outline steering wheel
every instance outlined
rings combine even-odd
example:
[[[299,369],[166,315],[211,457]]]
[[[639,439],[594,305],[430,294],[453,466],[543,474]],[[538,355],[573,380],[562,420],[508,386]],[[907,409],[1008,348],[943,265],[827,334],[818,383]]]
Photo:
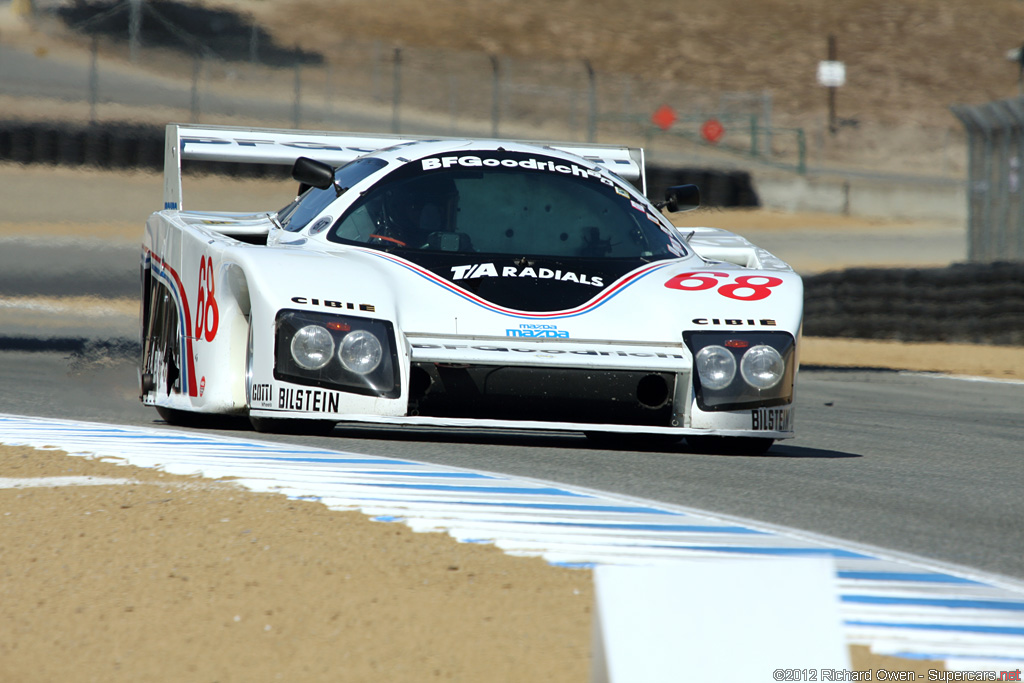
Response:
[[[369,238],[373,239],[373,238],[394,243],[398,245],[404,247],[408,245],[404,242],[395,238],[378,234],[370,234]]]

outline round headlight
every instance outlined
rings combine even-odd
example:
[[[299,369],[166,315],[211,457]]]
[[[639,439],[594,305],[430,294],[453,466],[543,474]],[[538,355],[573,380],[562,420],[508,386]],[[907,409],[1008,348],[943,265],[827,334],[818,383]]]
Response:
[[[325,366],[330,360],[334,351],[334,339],[330,332],[325,328],[318,325],[307,325],[296,332],[291,341],[290,348],[293,360],[302,368],[308,370],[317,370]]]
[[[746,383],[755,389],[762,390],[770,389],[778,384],[781,380],[785,371],[785,364],[779,352],[771,346],[763,345],[758,345],[749,349],[744,355],[740,364],[741,375]]]
[[[382,360],[383,354],[383,348],[378,338],[372,333],[366,330],[355,330],[344,337],[338,354],[340,360],[344,367],[353,372],[365,375],[376,369]]]
[[[736,371],[736,362],[732,353],[726,348],[716,345],[712,345],[703,348],[696,354],[695,364],[702,386],[707,389],[716,390],[724,388],[733,381]]]

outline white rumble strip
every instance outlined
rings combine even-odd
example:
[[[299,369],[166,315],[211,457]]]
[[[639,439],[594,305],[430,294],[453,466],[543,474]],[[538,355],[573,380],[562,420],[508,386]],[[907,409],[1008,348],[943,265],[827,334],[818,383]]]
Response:
[[[233,483],[255,491],[279,492],[294,498],[320,501],[333,510],[358,510],[379,521],[404,523],[416,531],[445,531],[461,542],[490,542],[512,554],[540,556],[558,565],[592,567],[600,564],[641,565],[668,559],[798,557],[825,557],[833,560],[847,643],[870,646],[875,653],[943,661],[950,670],[1011,670],[1024,665],[1024,583],[792,530],[680,507],[546,482],[418,462],[410,460],[164,429],[130,427],[0,414],[0,443],[63,450],[75,456],[119,458],[128,464],[209,478],[234,477]],[[39,485],[104,485],[131,481],[96,477],[70,477],[39,480],[0,479],[0,487]]]
[[[141,482],[129,479],[104,477],[82,476],[64,476],[62,477],[6,478],[0,477],[0,489],[46,488],[53,487],[86,486],[98,486],[140,484]]]

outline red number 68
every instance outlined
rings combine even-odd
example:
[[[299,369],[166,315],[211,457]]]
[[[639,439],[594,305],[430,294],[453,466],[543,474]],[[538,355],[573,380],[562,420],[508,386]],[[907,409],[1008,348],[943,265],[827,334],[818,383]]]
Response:
[[[214,271],[211,257],[200,257],[199,284],[197,296],[195,332],[194,336],[197,341],[203,338],[208,342],[212,341],[215,337],[219,326],[219,309],[215,297],[215,290]]]
[[[735,282],[723,285],[717,289],[719,294],[728,298],[744,301],[757,301],[767,298],[772,293],[770,289],[784,283],[781,278],[762,275],[743,275],[734,277]],[[731,278],[728,273],[709,271],[695,271],[676,275],[665,283],[665,287],[685,291],[699,291],[711,289],[720,284],[719,278]]]

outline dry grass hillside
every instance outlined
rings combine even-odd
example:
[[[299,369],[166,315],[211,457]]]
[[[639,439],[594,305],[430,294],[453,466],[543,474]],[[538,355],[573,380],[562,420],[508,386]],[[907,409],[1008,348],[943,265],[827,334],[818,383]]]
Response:
[[[949,124],[948,105],[958,102],[978,102],[1017,95],[1018,66],[1006,59],[1006,52],[1024,42],[1024,3],[1016,0],[640,0],[434,0],[225,0],[267,19],[267,28],[288,43],[310,43],[325,50],[345,38],[378,39],[399,44],[482,51],[503,55],[557,59],[590,59],[597,70],[629,73],[722,91],[771,89],[781,110],[796,117],[823,113],[826,99],[815,81],[817,62],[827,57],[827,35],[836,35],[839,58],[847,64],[848,84],[838,93],[843,115],[883,123]]]
[[[715,92],[768,90],[773,94],[775,123],[821,130],[828,112],[826,90],[816,83],[817,63],[826,57],[828,35],[835,35],[839,59],[847,65],[847,84],[837,92],[838,117],[859,121],[833,136],[818,136],[821,160],[842,161],[844,156],[889,167],[893,149],[905,156],[920,152],[919,163],[909,165],[919,172],[939,172],[930,150],[960,138],[961,126],[949,111],[950,104],[984,102],[1018,95],[1018,65],[1006,59],[1006,52],[1024,42],[1024,2],[1017,0],[620,0],[274,0],[203,0],[206,4],[228,6],[255,15],[283,44],[300,44],[326,52],[345,39],[378,40],[389,44],[477,51],[506,56],[567,60],[589,59],[599,72],[626,72],[686,87],[698,86]]]

